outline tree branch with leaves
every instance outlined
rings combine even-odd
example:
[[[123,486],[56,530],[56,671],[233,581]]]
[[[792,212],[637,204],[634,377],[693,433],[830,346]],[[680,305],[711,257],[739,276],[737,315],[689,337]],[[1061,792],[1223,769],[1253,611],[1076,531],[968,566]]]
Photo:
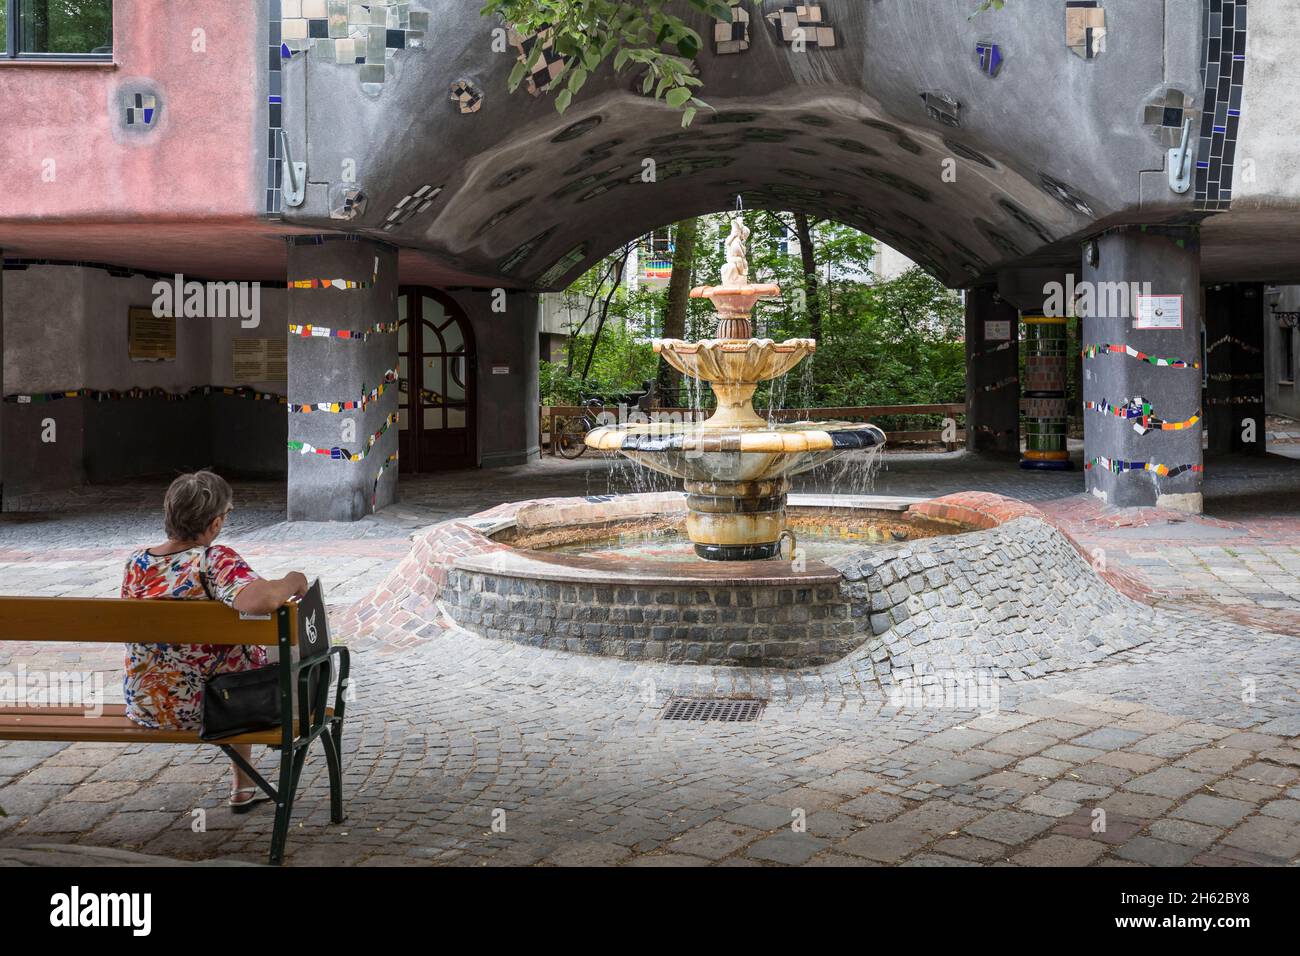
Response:
[[[622,0],[489,0],[480,12],[485,16],[498,15],[522,35],[544,34],[569,64],[558,80],[562,87],[554,98],[557,111],[564,113],[592,74],[610,60],[615,74],[643,69],[642,92],[683,111],[683,126],[689,125],[700,108],[710,108],[694,94],[704,84],[695,74],[695,60],[704,44],[701,35],[680,16],[666,9],[678,0],[643,0],[635,3]],[[728,23],[732,18],[732,6],[724,0],[683,0],[692,9]],[[509,88],[513,93],[541,59],[543,43],[532,46],[528,59],[516,64],[509,78]]]

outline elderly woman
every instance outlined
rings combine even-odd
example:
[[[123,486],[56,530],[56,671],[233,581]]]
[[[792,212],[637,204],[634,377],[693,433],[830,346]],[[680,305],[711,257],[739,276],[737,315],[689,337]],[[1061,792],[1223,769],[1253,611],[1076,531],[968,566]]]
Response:
[[[164,502],[165,543],[133,553],[125,566],[121,597],[128,599],[218,600],[236,610],[252,614],[269,614],[290,598],[305,596],[309,585],[304,575],[295,571],[278,580],[260,579],[233,549],[213,544],[233,509],[231,488],[225,480],[208,470],[178,477],[169,487]],[[266,650],[260,647],[153,643],[128,645],[124,686],[127,714],[136,723],[152,729],[199,729],[204,681],[216,674],[251,670],[267,664]],[[233,764],[234,781],[228,805],[239,814],[267,798],[239,768]],[[243,757],[251,762],[251,746],[238,748]]]

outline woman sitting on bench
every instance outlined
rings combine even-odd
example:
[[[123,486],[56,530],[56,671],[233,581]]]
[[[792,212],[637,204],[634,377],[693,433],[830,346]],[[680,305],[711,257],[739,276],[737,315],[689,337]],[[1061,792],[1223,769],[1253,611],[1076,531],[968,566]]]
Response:
[[[260,579],[232,548],[213,545],[232,511],[232,491],[226,480],[207,470],[179,477],[169,486],[164,503],[165,544],[132,553],[126,567],[120,597],[130,599],[218,600],[238,611],[253,614],[270,614],[291,598],[305,596],[309,585],[305,575],[295,571],[278,580]],[[127,715],[139,725],[153,729],[198,729],[201,723],[203,683],[214,674],[246,671],[267,665],[264,647],[149,643],[128,644],[124,685]],[[237,766],[232,764],[235,779],[228,805],[237,813],[245,812],[267,798]],[[251,746],[245,745],[238,750],[251,763]]]

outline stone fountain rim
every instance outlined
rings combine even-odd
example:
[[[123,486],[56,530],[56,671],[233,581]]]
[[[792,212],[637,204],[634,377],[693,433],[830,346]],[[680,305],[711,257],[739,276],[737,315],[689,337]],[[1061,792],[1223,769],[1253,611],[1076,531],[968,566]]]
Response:
[[[678,339],[652,339],[652,347],[656,355],[668,350],[678,354],[697,354],[701,351],[719,351],[729,354],[747,354],[757,349],[780,354],[789,354],[800,351],[812,354],[816,352],[817,344],[816,339],[806,338],[789,339],[781,342],[766,338],[760,339],[751,337],[746,339],[716,338],[689,342]]]
[[[519,525],[531,530],[590,524],[600,519],[654,517],[687,513],[685,493],[659,493],[610,496],[607,500],[594,502],[584,498],[545,499],[521,504],[512,514],[472,516],[461,521],[482,539],[486,548],[456,557],[449,566],[457,570],[546,583],[575,584],[602,587],[670,586],[679,589],[693,586],[754,588],[788,586],[839,585],[844,575],[830,564],[810,559],[802,572],[791,571],[789,562],[781,559],[746,562],[672,562],[627,560],[614,567],[608,559],[530,551],[497,540],[497,536]],[[903,514],[930,499],[893,496],[790,494],[790,510],[809,511],[828,509],[855,511],[888,511]],[[954,533],[971,529],[954,527]]]

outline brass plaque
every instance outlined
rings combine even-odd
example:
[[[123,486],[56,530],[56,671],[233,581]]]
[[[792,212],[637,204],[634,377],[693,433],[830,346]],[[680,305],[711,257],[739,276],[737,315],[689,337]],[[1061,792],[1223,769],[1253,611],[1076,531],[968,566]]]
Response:
[[[176,319],[172,317],[156,317],[151,308],[133,307],[128,312],[129,359],[145,361],[176,360]]]
[[[237,384],[246,384],[256,382],[287,383],[287,341],[283,339],[245,338],[233,338],[231,342],[232,356],[232,375]]]

